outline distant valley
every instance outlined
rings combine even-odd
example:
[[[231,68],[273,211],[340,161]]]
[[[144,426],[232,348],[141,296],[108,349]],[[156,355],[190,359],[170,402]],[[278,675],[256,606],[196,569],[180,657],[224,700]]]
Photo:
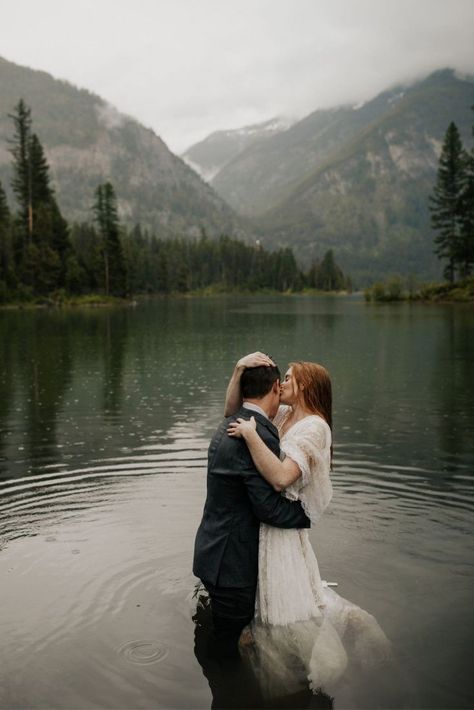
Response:
[[[264,243],[274,246],[291,246],[302,261],[307,262],[322,256],[326,249],[333,248],[342,267],[362,284],[391,273],[412,274],[421,278],[439,277],[440,266],[433,252],[428,206],[428,197],[433,188],[442,141],[450,121],[456,121],[466,147],[472,145],[471,129],[474,117],[470,107],[474,104],[474,82],[472,77],[461,77],[451,70],[443,70],[409,86],[397,86],[356,107],[346,106],[316,111],[287,129],[255,141],[225,163],[209,183],[238,213],[252,219]],[[203,162],[207,159],[204,140],[200,145],[200,157]]]
[[[203,140],[189,148],[182,156],[183,160],[206,180],[211,183],[225,167],[247,150],[260,143],[264,142],[269,138],[285,131],[292,125],[291,121],[277,117],[261,123],[230,130],[216,131]]]

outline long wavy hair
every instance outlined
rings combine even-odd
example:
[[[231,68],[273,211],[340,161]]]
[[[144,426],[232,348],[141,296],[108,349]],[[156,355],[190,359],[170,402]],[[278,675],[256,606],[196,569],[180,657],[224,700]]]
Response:
[[[326,421],[330,428],[332,433],[332,386],[330,377],[328,371],[322,365],[312,362],[299,361],[290,363],[290,366],[297,385],[302,388],[302,395],[306,408],[311,412],[320,416]],[[332,463],[333,447],[331,442],[331,467]]]

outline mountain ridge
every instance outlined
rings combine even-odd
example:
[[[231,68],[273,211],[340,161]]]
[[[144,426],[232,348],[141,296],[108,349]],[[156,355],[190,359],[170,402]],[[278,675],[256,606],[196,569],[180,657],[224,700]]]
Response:
[[[44,72],[25,68],[0,58],[0,178],[11,199],[11,157],[7,140],[13,135],[13,124],[7,116],[21,97],[32,107],[33,128],[44,145],[61,209],[69,221],[91,221],[93,194],[97,184],[111,179],[118,195],[121,220],[131,226],[138,223],[164,237],[177,235],[194,238],[204,230],[211,236],[224,233],[246,239],[258,237],[269,248],[292,247],[301,263],[320,259],[328,249],[333,249],[343,270],[354,276],[356,285],[393,272],[416,273],[424,279],[439,276],[440,265],[433,255],[433,236],[429,221],[428,198],[434,184],[443,135],[452,119],[456,122],[466,146],[470,146],[474,79],[445,68],[416,82],[398,84],[357,106],[346,105],[315,111],[286,128],[278,119],[210,135],[228,140],[221,155],[222,166],[209,185],[179,157],[173,154],[159,136],[86,89],[79,89]]]
[[[463,95],[463,111],[454,116],[448,108],[443,114],[439,110],[439,86],[429,81],[422,88],[421,97],[425,114],[431,114],[431,132],[425,131],[419,107],[420,96],[408,95],[391,112],[372,123],[351,143],[289,191],[287,197],[262,217],[261,226],[276,246],[290,243],[301,256],[312,254],[316,242],[319,249],[334,248],[343,268],[350,270],[357,280],[367,283],[372,273],[385,276],[394,272],[417,274],[423,278],[437,278],[440,274],[440,264],[433,254],[433,233],[431,228],[428,197],[433,190],[443,136],[451,120],[456,119],[467,148],[471,145],[471,119],[469,107],[474,101],[474,84],[470,83],[468,97]],[[452,87],[445,86],[446,91],[451,94]],[[296,223],[299,235],[294,239]],[[434,123],[438,129],[433,132]]]
[[[244,151],[225,167],[213,182],[216,189],[235,209],[252,218],[259,230],[262,243],[275,247],[291,246],[302,262],[319,258],[328,249],[334,249],[343,269],[361,283],[396,272],[417,274],[422,278],[437,278],[440,274],[440,264],[433,254],[433,235],[428,207],[428,198],[433,189],[442,142],[449,123],[455,120],[467,148],[471,145],[472,112],[469,107],[474,104],[474,79],[468,75],[461,77],[452,70],[443,69],[411,84],[399,84],[357,107],[345,106],[316,111],[281,133]]]
[[[240,128],[214,131],[201,141],[189,147],[181,156],[187,164],[202,176],[205,181],[211,183],[218,173],[237,156],[260,140],[269,138],[274,135],[283,131],[293,122],[288,119],[283,119],[279,117],[274,117],[263,122],[246,126]]]
[[[37,133],[45,149],[60,206],[69,221],[87,221],[91,219],[90,207],[96,185],[109,179],[113,183],[119,198],[120,218],[129,225],[138,223],[163,235],[181,234],[191,237],[197,236],[204,228],[213,236],[224,232],[243,237],[248,229],[221,197],[177,156],[170,151],[164,142],[152,129],[144,127],[135,119],[120,112],[94,93],[53,77],[49,73],[19,66],[0,57],[0,178],[11,201],[12,195],[9,186],[12,174],[8,140],[13,135],[13,125],[8,116],[21,97],[32,110],[33,131]]]

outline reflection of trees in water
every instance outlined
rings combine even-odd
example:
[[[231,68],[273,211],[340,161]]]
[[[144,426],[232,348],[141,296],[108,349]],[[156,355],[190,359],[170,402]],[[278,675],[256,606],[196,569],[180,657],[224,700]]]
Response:
[[[112,423],[117,422],[117,417],[122,411],[124,366],[128,337],[129,310],[121,310],[105,313],[102,325],[101,340],[101,353],[104,367],[102,406],[105,418]]]
[[[473,317],[468,306],[447,306],[444,321],[445,327],[438,341],[435,355],[436,359],[432,378],[433,390],[436,395],[437,427],[441,452],[448,455],[443,462],[446,472],[456,472],[463,457],[467,455],[473,455],[472,440],[472,433],[474,429],[474,381],[472,375],[472,360],[474,349],[474,328]]]
[[[451,472],[456,470],[472,446],[473,406],[473,383],[469,372],[473,341],[472,314],[466,306],[392,304],[366,307],[364,315],[351,324],[349,319],[336,329],[338,350],[334,352],[335,445],[336,457],[340,453],[368,461],[367,473],[373,474],[375,464],[392,465],[398,476],[394,480],[391,471],[381,468],[372,479],[373,486],[389,481],[393,494],[402,497],[411,491],[411,486],[426,485],[426,492],[453,492],[460,482],[452,480]],[[338,450],[338,442],[354,445],[354,449]],[[359,440],[362,445],[369,443],[378,448],[357,449]],[[436,500],[441,505],[443,500],[440,495]]]
[[[7,469],[6,462],[6,449],[9,421],[14,395],[14,345],[17,334],[17,321],[8,314],[2,314],[0,318],[0,476],[4,475]]]
[[[71,380],[72,366],[72,352],[71,335],[67,317],[60,314],[35,313],[26,314],[21,323],[21,338],[16,339],[18,365],[24,385],[25,409],[27,421],[26,426],[27,448],[29,457],[33,462],[52,463],[58,461],[57,434],[57,417],[63,402],[64,394]]]

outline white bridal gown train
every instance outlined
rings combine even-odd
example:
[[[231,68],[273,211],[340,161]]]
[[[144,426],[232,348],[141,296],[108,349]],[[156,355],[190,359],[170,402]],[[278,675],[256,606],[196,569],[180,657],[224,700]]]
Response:
[[[321,580],[317,560],[309,539],[308,530],[280,529],[262,524],[260,530],[259,557],[259,576],[255,619],[252,625],[253,640],[252,661],[265,695],[273,696],[295,692],[308,682],[313,690],[322,689],[330,692],[334,685],[343,675],[349,661],[363,668],[372,665],[390,657],[390,644],[375,618],[367,612],[341,597]],[[287,498],[300,500],[308,516],[313,523],[319,519],[332,498],[332,487],[329,475],[330,465],[331,432],[327,423],[317,415],[306,417],[290,428],[281,438],[281,450],[299,465],[303,475],[283,492]],[[282,405],[273,423],[280,429],[291,409]]]

